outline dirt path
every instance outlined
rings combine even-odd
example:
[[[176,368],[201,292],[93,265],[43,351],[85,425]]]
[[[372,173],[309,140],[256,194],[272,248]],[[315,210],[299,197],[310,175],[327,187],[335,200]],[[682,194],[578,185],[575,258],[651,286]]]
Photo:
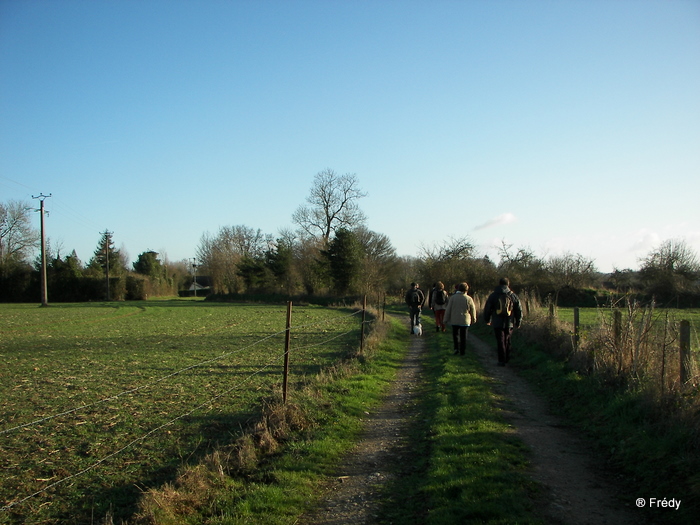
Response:
[[[496,366],[495,351],[472,335],[469,346],[479,357],[488,374],[494,379],[494,390],[503,397],[502,407],[504,416],[531,450],[532,477],[546,488],[537,504],[542,518],[548,523],[574,525],[626,525],[640,522],[639,516],[634,516],[628,501],[619,500],[614,484],[604,477],[589,448],[571,431],[564,428],[558,420],[547,412],[545,404],[511,368]],[[424,339],[413,336],[408,354],[398,374],[396,382],[382,407],[374,414],[368,417],[364,437],[349,454],[329,492],[325,504],[312,515],[305,518],[304,523],[319,525],[371,524],[376,522],[379,489],[391,478],[391,461],[400,455],[405,442],[405,429],[414,408],[414,393],[420,381],[420,356],[425,347]]]
[[[556,417],[549,414],[545,402],[531,390],[530,385],[510,368],[497,366],[495,349],[475,337],[470,337],[471,345],[487,372],[494,380],[494,390],[506,399],[501,405],[505,419],[515,428],[518,435],[531,450],[532,477],[547,489],[538,503],[544,519],[551,523],[573,525],[622,525],[640,523],[640,516],[634,516],[630,504],[635,505],[633,500],[627,501],[620,499],[619,492],[613,483],[603,475],[601,462],[597,461],[590,447],[571,430],[565,428]]]
[[[410,349],[398,373],[395,383],[380,409],[375,413],[368,417],[364,435],[359,443],[349,454],[345,462],[339,470],[339,475],[329,491],[329,496],[322,508],[304,520],[304,524],[327,525],[369,524],[375,522],[379,504],[378,497],[378,489],[391,479],[391,462],[399,457],[406,442],[406,429],[411,415],[415,410],[414,403],[415,391],[420,382],[420,357],[425,347],[423,339],[412,336]]]

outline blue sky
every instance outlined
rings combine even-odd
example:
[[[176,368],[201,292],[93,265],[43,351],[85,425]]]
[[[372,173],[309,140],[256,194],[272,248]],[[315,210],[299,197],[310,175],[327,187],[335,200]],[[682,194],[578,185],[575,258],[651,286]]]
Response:
[[[88,262],[104,229],[114,232],[114,242],[134,261],[141,252],[155,249],[174,261],[194,256],[202,234],[239,223],[272,234],[291,226],[291,215],[307,196],[315,173],[325,169],[356,174],[368,196],[360,201],[370,229],[388,235],[400,255],[419,255],[421,248],[465,235],[497,262],[497,245],[528,247],[541,257],[571,252],[594,258],[601,271],[638,267],[638,260],[665,239],[681,238],[700,254],[700,57],[700,2],[694,0],[350,1],[80,1],[0,0],[0,201],[23,200],[38,206],[32,195],[47,194],[47,233],[52,242]]]

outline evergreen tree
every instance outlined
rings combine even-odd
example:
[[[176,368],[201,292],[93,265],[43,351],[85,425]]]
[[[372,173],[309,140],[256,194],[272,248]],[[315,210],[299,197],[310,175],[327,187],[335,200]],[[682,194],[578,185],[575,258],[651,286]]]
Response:
[[[148,251],[139,255],[137,261],[133,265],[134,271],[139,274],[146,276],[157,282],[165,277],[165,269],[158,257],[158,253],[153,251]]]
[[[97,276],[104,273],[108,267],[110,275],[119,275],[125,270],[119,250],[115,249],[112,236],[112,232],[104,231],[92,258],[89,263],[87,268],[92,275]]]
[[[125,275],[126,269],[119,250],[115,249],[112,237],[112,232],[104,231],[93,256],[90,261],[85,274],[96,279],[101,278],[106,281],[109,276],[109,289],[106,289],[106,298],[116,300],[124,299],[126,292],[125,280],[121,278]]]
[[[294,251],[292,243],[281,238],[276,241],[275,246],[267,251],[265,257],[265,265],[274,278],[274,284],[277,288],[282,287],[287,294],[292,294],[295,288],[293,271]]]
[[[327,259],[330,276],[333,283],[334,291],[340,295],[356,292],[357,290],[363,258],[363,251],[362,246],[356,234],[349,230],[341,228],[336,233],[327,250],[322,251],[323,258]]]
[[[71,254],[62,259],[59,255],[49,261],[48,275],[49,287],[54,301],[67,301],[74,302],[86,300],[90,298],[85,296],[82,283],[83,275],[82,263],[74,250]]]

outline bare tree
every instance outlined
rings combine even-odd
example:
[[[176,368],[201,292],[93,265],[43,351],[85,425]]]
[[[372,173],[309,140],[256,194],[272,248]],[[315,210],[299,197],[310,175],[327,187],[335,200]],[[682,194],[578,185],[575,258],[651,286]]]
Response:
[[[700,269],[700,263],[696,254],[683,239],[670,239],[663,242],[659,247],[648,254],[647,257],[641,260],[642,266],[642,270],[650,269],[672,273],[691,278],[695,278]]]
[[[573,254],[568,252],[560,256],[551,256],[547,263],[546,267],[550,274],[556,289],[564,287],[579,288],[593,285],[597,269],[594,260],[586,257],[580,254]]]
[[[480,265],[475,264],[475,247],[469,237],[451,237],[440,244],[435,244],[431,247],[421,246],[421,254],[420,277],[426,286],[441,280],[451,290],[452,285],[466,280],[474,290],[475,281],[483,281],[480,275]]]
[[[216,293],[235,293],[243,290],[243,282],[238,272],[238,266],[243,258],[262,258],[268,249],[272,246],[273,240],[271,236],[263,233],[260,229],[256,230],[244,225],[221,227],[216,236],[211,236],[208,232],[203,235],[196,253],[199,263],[212,279],[212,284]]]
[[[354,229],[366,222],[366,217],[357,204],[357,200],[368,195],[358,187],[358,180],[355,174],[338,175],[332,169],[328,168],[316,174],[313,183],[310,193],[306,200],[307,205],[302,205],[294,212],[292,219],[306,234],[312,237],[320,237],[326,247],[332,234],[341,228]]]
[[[422,259],[430,261],[443,261],[466,260],[472,259],[475,254],[475,247],[469,237],[448,237],[450,238],[438,245],[434,244],[430,247],[423,245],[420,248]]]
[[[641,259],[640,275],[648,290],[661,297],[671,296],[679,293],[697,290],[697,282],[700,275],[700,263],[696,254],[683,239],[671,239],[664,242],[657,248],[648,254],[646,258]]]
[[[499,251],[500,261],[498,266],[498,270],[502,276],[508,276],[512,282],[516,282],[526,287],[536,287],[546,282],[548,278],[548,273],[546,270],[544,261],[540,258],[528,247],[523,247],[519,248],[513,252],[513,245],[503,241]]]
[[[32,228],[29,214],[31,209],[28,204],[17,201],[10,201],[6,204],[0,202],[0,265],[4,266],[11,262],[18,262],[25,261],[30,255],[32,250],[37,247],[39,240],[39,233]]]

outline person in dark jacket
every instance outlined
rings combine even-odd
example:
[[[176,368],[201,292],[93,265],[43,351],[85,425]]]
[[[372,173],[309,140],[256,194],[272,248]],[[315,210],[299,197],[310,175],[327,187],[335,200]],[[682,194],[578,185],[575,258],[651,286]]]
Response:
[[[417,283],[413,282],[410,289],[408,291],[405,296],[405,301],[409,309],[411,321],[411,333],[414,333],[414,326],[421,324],[421,309],[425,301],[425,296]]]
[[[484,309],[484,320],[486,324],[493,327],[497,343],[498,361],[498,366],[505,366],[510,359],[511,353],[511,339],[514,328],[519,328],[522,320],[522,309],[519,299],[515,293],[509,289],[509,278],[502,278],[497,286],[487,299]]]

